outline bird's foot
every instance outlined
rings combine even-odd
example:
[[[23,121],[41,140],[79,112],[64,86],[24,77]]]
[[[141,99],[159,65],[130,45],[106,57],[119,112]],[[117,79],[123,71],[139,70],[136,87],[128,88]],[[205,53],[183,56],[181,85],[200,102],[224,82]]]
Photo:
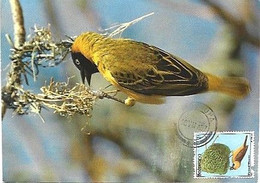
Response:
[[[130,106],[134,106],[136,101],[134,98],[130,97],[129,97],[124,101],[125,105]]]

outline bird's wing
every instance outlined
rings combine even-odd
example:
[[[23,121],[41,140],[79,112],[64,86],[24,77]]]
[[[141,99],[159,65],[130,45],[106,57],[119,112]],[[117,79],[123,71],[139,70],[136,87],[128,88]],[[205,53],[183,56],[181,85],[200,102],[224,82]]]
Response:
[[[129,59],[128,64],[124,61],[115,59],[120,57],[119,56],[115,58],[114,66],[109,67],[107,68],[113,78],[120,86],[136,92],[147,95],[162,95],[166,96],[175,95],[187,95],[197,93],[206,89],[207,88],[206,83],[207,78],[204,75],[204,74],[183,60],[168,53],[156,47],[148,45],[143,43],[139,43],[146,48],[145,53],[137,53],[140,54],[145,55],[147,50],[147,56],[143,56],[139,59],[138,55],[135,56],[137,50],[132,50],[132,53],[129,53],[133,59]]]
[[[241,149],[236,155],[234,158],[234,161],[242,161],[242,160],[244,157],[247,151],[248,147],[248,145],[247,145]]]

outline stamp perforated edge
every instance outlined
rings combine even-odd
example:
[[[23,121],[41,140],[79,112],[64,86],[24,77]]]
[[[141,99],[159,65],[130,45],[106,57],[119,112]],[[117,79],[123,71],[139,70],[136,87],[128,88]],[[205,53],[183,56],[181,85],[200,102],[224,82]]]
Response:
[[[251,134],[251,138],[250,143],[251,143],[250,150],[250,170],[251,175],[249,176],[226,176],[222,175],[209,177],[199,177],[195,175],[197,175],[196,172],[197,163],[196,158],[196,151],[197,147],[194,147],[193,150],[194,155],[193,156],[193,173],[193,178],[198,179],[250,179],[254,178],[254,170],[251,168],[255,167],[255,160],[254,162],[255,156],[255,138],[254,131],[224,131],[220,132],[216,132],[216,136],[219,134],[229,134],[240,133]],[[206,132],[198,132],[194,133],[194,141],[196,137],[196,134],[204,133]]]

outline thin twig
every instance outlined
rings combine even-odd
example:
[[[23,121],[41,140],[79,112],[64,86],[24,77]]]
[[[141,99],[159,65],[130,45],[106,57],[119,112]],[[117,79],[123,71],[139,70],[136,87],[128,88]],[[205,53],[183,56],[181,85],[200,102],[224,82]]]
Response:
[[[114,91],[109,91],[105,92],[101,91],[91,91],[91,94],[98,97],[99,99],[108,98],[106,99],[111,99],[120,103],[124,104],[126,103],[122,100],[115,97],[115,96],[118,92],[118,90],[112,90]],[[108,94],[111,93],[116,94],[112,96]]]
[[[218,4],[217,5],[217,1],[207,0],[201,0],[204,2],[223,20],[228,24],[229,24],[233,27],[239,38],[242,38],[249,43],[255,46],[260,47],[260,39],[259,37],[251,36],[253,35],[249,33],[246,26],[246,23],[240,19],[234,16],[233,15]]]
[[[154,12],[147,14],[141,17],[135,19],[129,22],[122,23],[117,25],[115,25],[109,28],[102,30],[106,33],[111,30],[115,30],[112,32],[107,36],[112,37],[113,37],[117,35],[119,35],[120,38],[122,34],[128,27],[129,27],[138,22],[154,14]]]

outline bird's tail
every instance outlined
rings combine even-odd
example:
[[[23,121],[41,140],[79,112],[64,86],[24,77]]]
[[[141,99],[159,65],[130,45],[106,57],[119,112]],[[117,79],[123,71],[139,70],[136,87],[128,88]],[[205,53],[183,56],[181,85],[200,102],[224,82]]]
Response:
[[[241,99],[245,97],[249,94],[250,90],[250,85],[247,79],[240,77],[220,77],[205,73],[208,78],[208,90],[211,91],[215,91],[219,92],[224,93],[237,99]]]
[[[244,148],[246,145],[248,136],[246,136],[244,142]]]

